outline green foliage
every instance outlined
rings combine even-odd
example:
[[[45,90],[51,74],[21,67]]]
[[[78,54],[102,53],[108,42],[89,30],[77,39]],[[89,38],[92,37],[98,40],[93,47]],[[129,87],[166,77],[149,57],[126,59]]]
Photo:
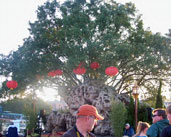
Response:
[[[153,108],[157,108],[156,105],[157,103],[158,108],[164,105],[163,104],[163,103],[166,98],[166,97],[161,95],[162,91],[161,89],[162,87],[162,82],[161,84],[159,79],[159,82],[156,83],[160,83],[155,85],[158,85],[156,86],[158,87],[149,89],[148,96],[145,100],[142,101],[146,103],[150,105],[149,106]]]
[[[35,112],[34,111],[32,106],[26,105],[25,104],[24,112],[23,112],[25,116],[29,117],[28,118],[27,127],[28,130],[32,131],[34,128],[35,130],[37,118],[37,113]]]
[[[40,135],[36,133],[31,133],[33,134],[26,136],[29,137],[39,137]]]
[[[148,110],[147,109],[149,106],[142,102],[143,103],[139,103],[138,108],[138,121],[143,121],[149,123],[153,122],[152,121],[148,119]]]
[[[146,100],[142,100],[146,103],[149,104],[150,107],[155,108],[155,103],[156,97],[154,96],[150,97],[149,96]]]
[[[10,111],[14,113],[22,113],[24,109],[24,101],[25,100],[21,99],[15,97],[14,99],[5,101],[0,103],[1,107],[2,105],[3,111]]]
[[[124,104],[121,102],[120,102],[113,100],[111,103],[111,109],[110,116],[111,124],[114,130],[115,137],[121,137],[123,134],[123,129],[126,121],[127,115],[126,116],[127,112],[127,111]]]
[[[1,119],[0,121],[0,131],[2,131],[2,123],[3,123]]]
[[[130,95],[130,103],[126,106],[127,112],[127,117],[126,122],[133,126],[134,128],[135,126],[135,104],[133,96]],[[138,115],[138,121],[142,121],[146,122],[151,123],[151,119],[148,119],[148,112],[147,108],[149,107],[148,105],[142,102],[140,103],[138,100],[138,113],[137,111]]]
[[[158,92],[158,87],[154,88],[152,88],[148,90],[148,98],[147,96],[145,100],[142,101],[145,103],[149,104],[150,107],[155,108],[156,99]]]
[[[133,125],[131,126],[135,127],[135,108],[133,96],[130,95],[130,103],[126,106],[127,112],[127,117],[126,122],[129,123],[131,124],[129,125]]]
[[[24,43],[17,50],[12,52],[7,56],[0,54],[0,73],[7,77],[11,77],[18,82],[19,86],[12,92],[5,86],[6,80],[3,84],[3,88],[0,91],[1,92],[0,96],[5,97],[11,94],[23,93],[27,89],[37,90],[45,86],[57,89],[60,95],[67,96],[69,91],[68,89],[93,78],[96,78],[107,84],[114,83],[113,86],[118,93],[130,92],[130,84],[132,84],[137,76],[138,85],[147,90],[157,87],[155,84],[150,84],[162,78],[164,83],[170,74],[171,65],[170,60],[171,56],[170,39],[159,34],[152,34],[151,31],[144,30],[143,26],[143,22],[140,16],[135,12],[137,11],[134,5],[130,3],[122,4],[112,1],[108,3],[102,0],[91,0],[90,2],[74,0],[76,1],[69,0],[61,4],[54,0],[52,0],[39,7],[37,11],[37,20],[29,25],[30,36],[24,39]],[[86,73],[78,78],[73,72],[73,69],[77,67],[80,62],[83,62],[83,66],[87,69]],[[116,77],[110,78],[105,73],[105,69],[110,66],[114,66],[119,69],[119,73]],[[48,72],[57,69],[62,69],[64,73],[61,77],[56,76],[52,78],[47,76]],[[100,68],[95,71],[98,73],[91,73],[94,71],[89,67],[91,62],[96,61],[100,63]],[[43,79],[37,79],[38,74]],[[92,77],[92,75],[98,75],[98,77]]]
[[[156,97],[156,101],[155,108],[162,108],[163,106],[163,102],[161,92],[162,92],[161,88],[162,90],[162,81],[161,80],[159,81],[160,85],[159,83],[158,93]]]
[[[15,97],[14,99],[5,101],[0,103],[1,107],[2,105],[3,111],[10,111],[14,113],[23,113],[25,109],[25,106],[32,106],[32,97],[30,96],[28,96],[24,98],[19,98]],[[35,104],[36,108],[36,112],[37,114],[40,110],[45,109],[47,113],[51,112],[51,106],[45,102],[41,99],[37,98],[35,103],[37,104]]]

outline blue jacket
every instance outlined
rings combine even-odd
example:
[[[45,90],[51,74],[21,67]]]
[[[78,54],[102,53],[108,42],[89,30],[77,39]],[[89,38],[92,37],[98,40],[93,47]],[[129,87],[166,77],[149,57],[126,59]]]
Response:
[[[151,125],[149,129],[148,129],[146,134],[147,134],[148,137],[160,137],[160,135],[162,131],[165,127],[169,126],[169,121],[166,119],[162,119],[164,120],[161,120]]]
[[[18,135],[17,128],[15,127],[9,127],[7,137],[18,137]]]
[[[124,134],[125,135],[126,135],[130,137],[132,137],[135,133],[133,128],[131,126],[129,129],[125,129]]]

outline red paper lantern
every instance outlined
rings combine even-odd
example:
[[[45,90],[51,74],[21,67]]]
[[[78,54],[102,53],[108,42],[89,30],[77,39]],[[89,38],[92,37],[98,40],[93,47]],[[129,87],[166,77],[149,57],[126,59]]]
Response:
[[[86,73],[86,69],[84,67],[80,68],[82,67],[78,67],[72,71],[75,72],[73,73],[80,75],[85,74]]]
[[[48,76],[53,77],[57,75],[58,75],[58,76],[63,74],[63,71],[59,69],[52,71],[48,73]]]
[[[90,67],[95,70],[99,68],[100,66],[98,62],[94,62],[90,64]]]
[[[57,76],[58,74],[58,76],[63,74],[63,71],[59,69],[58,69],[54,71]]]
[[[48,73],[48,76],[53,77],[56,75],[55,72],[56,71],[52,71]]]
[[[112,66],[111,66],[107,68],[106,69],[105,71],[106,75],[112,76],[114,76],[118,73],[118,69],[116,67]]]
[[[17,81],[13,80],[9,81],[6,83],[6,86],[12,90],[16,88],[17,88],[18,84]]]

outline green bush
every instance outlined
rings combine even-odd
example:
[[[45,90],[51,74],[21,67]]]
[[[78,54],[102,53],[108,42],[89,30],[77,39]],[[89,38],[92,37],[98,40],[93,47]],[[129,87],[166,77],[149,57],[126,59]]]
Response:
[[[135,127],[135,107],[134,100],[131,94],[130,97],[130,103],[126,106],[127,112],[127,116],[126,123],[128,123],[132,126]]]
[[[148,109],[147,111],[148,106],[144,103],[139,103],[138,108],[138,121],[142,121],[146,122],[151,123],[151,121],[149,121],[148,116]]]
[[[37,116],[36,112],[34,112],[33,108],[31,106],[27,105],[25,105],[25,108],[23,114],[24,112],[24,115],[28,117],[27,125],[27,129],[31,131],[31,130],[35,129],[36,125]]]
[[[123,130],[127,116],[127,111],[124,104],[122,102],[113,100],[111,103],[111,109],[110,116],[111,124],[112,126],[114,131],[115,137],[121,137],[123,134]]]
[[[39,137],[39,134],[35,133],[31,133],[33,134],[26,136],[29,137]]]

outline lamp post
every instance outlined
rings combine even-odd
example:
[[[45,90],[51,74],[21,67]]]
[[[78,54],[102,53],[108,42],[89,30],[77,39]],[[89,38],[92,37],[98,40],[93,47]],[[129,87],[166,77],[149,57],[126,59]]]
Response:
[[[137,129],[138,119],[138,112],[137,114],[138,110],[138,94],[139,96],[138,90],[138,86],[136,82],[133,87],[133,96],[135,100],[135,129]]]

